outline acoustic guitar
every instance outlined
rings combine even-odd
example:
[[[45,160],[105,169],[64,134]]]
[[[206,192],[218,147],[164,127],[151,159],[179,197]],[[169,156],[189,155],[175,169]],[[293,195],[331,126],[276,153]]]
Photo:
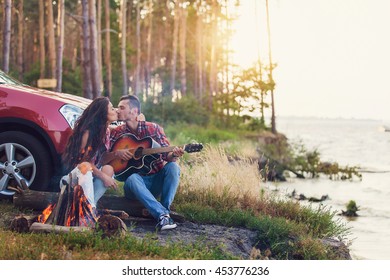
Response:
[[[132,134],[126,133],[117,139],[113,145],[111,150],[112,152],[123,149],[128,149],[133,154],[133,158],[127,161],[119,158],[114,159],[110,163],[113,167],[115,175],[115,179],[119,181],[124,181],[131,175],[135,173],[146,175],[150,173],[154,162],[160,159],[161,153],[172,152],[175,146],[162,147],[149,136],[139,140]],[[202,144],[193,143],[181,146],[187,153],[200,152],[203,148]]]

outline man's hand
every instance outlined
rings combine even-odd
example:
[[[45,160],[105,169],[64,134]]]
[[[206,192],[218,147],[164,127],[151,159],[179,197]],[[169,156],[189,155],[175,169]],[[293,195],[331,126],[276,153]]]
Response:
[[[133,153],[132,153],[127,149],[121,149],[116,151],[115,152],[115,157],[119,157],[120,159],[128,161],[129,160],[133,158]]]
[[[171,156],[172,160],[174,160],[179,157],[183,156],[184,152],[184,149],[180,147],[174,147],[174,150],[173,148]]]

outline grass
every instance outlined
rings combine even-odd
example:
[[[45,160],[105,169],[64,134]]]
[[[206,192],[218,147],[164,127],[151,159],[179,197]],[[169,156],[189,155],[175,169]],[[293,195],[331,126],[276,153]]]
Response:
[[[102,238],[100,234],[86,232],[82,233],[54,234],[53,233],[47,234],[28,233],[20,234],[7,230],[0,229],[0,259],[15,260],[64,260],[68,259],[77,260],[112,260],[135,259],[232,259],[233,257],[226,254],[217,247],[211,247],[206,250],[204,244],[200,242],[196,242],[190,245],[182,243],[169,243],[164,246],[159,245],[157,240],[151,236],[141,240],[129,235],[122,238]]]
[[[336,237],[345,241],[348,234],[348,228],[335,218],[335,213],[323,206],[316,209],[302,206],[296,201],[281,199],[269,194],[263,189],[257,165],[245,157],[236,157],[229,155],[223,147],[206,145],[204,151],[184,157],[180,162],[182,172],[180,186],[174,203],[176,211],[184,214],[186,218],[195,222],[217,224],[234,227],[243,227],[257,231],[258,235],[254,258],[265,258],[269,256],[276,259],[338,259],[337,255],[331,252],[319,239],[326,237]],[[225,253],[216,244],[205,245],[202,239],[190,245],[180,242],[160,245],[153,234],[143,239],[138,239],[129,234],[124,237],[104,238],[95,233],[47,234],[26,233],[20,234],[8,230],[9,226],[4,222],[22,212],[13,208],[12,202],[0,201],[0,211],[3,215],[0,219],[0,259],[144,259],[234,259],[234,257]]]

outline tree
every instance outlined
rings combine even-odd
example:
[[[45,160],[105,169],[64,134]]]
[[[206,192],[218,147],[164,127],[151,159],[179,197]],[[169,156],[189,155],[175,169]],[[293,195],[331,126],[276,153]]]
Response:
[[[186,69],[186,43],[187,21],[187,15],[188,13],[187,8],[185,2],[181,0],[180,15],[179,13],[181,25],[180,26],[180,67],[181,89],[181,95],[185,97],[187,90]]]
[[[266,0],[266,5],[267,23],[268,45],[269,43],[269,83],[271,95],[271,110],[272,108],[271,125],[272,133],[276,134],[276,129],[275,112],[274,95],[274,91],[275,83],[273,79],[273,68],[274,66],[272,62],[271,43],[270,20],[269,22],[269,11],[268,0]]]
[[[88,0],[81,0],[82,10],[82,32],[83,36],[82,40],[83,44],[82,58],[83,74],[83,96],[86,98],[93,99],[92,86],[91,68],[90,61],[90,32],[88,20],[89,20],[88,4]]]
[[[121,40],[121,64],[123,80],[123,88],[122,95],[127,95],[128,93],[128,77],[127,73],[126,56],[126,5],[126,0],[122,0],[121,5],[121,34],[120,32]]]
[[[171,70],[170,91],[170,95],[172,95],[175,88],[176,80],[176,75],[177,55],[178,36],[179,28],[179,20],[180,8],[178,2],[178,1],[175,2],[174,17],[173,35],[172,46],[172,51],[171,66]]]
[[[3,41],[3,71],[7,73],[9,72],[9,65],[10,53],[11,33],[11,11],[12,1],[10,0],[5,0],[4,3],[4,20]]]
[[[111,49],[110,28],[110,2],[109,0],[105,0],[105,46],[106,44],[105,53],[106,74],[106,79],[107,83],[106,88],[107,92],[107,96],[111,99],[112,93],[112,78],[111,57]]]
[[[151,62],[151,54],[152,46],[153,26],[153,0],[149,0],[149,4],[148,25],[148,32],[146,41],[147,45],[147,52],[145,68],[145,90],[146,96],[150,95],[149,89],[150,91],[151,75],[151,67],[152,69]]]
[[[204,64],[203,57],[204,50],[203,35],[203,10],[202,1],[198,1],[197,11],[196,28],[196,38],[195,45],[196,43],[195,58],[196,56],[195,63],[195,79],[194,84],[195,90],[195,94],[201,104],[203,103],[203,81],[204,77],[203,72],[203,62]]]
[[[137,59],[136,67],[135,82],[135,95],[138,97],[141,91],[141,81],[140,77],[141,65],[141,29],[140,31],[141,25],[141,20],[140,1],[137,1],[136,10],[137,14],[136,21],[136,41],[137,49],[136,53]]]
[[[53,7],[52,0],[48,0],[46,1],[47,9],[47,29],[46,29],[48,33],[48,50],[49,54],[50,70],[50,77],[55,78],[56,70],[56,62],[55,41],[54,24]]]
[[[209,85],[210,89],[208,101],[208,107],[210,111],[212,110],[213,100],[213,96],[217,94],[217,29],[218,5],[217,0],[213,0],[212,2],[211,29],[211,43],[210,49],[211,47],[210,54],[210,64],[209,81]]]
[[[56,71],[57,82],[56,91],[61,93],[62,89],[62,74],[63,60],[64,42],[64,38],[65,28],[64,23],[65,9],[64,0],[59,0],[58,7],[58,32],[57,63],[57,73]]]
[[[93,98],[101,96],[101,73],[99,63],[98,42],[97,28],[96,17],[96,0],[88,0],[89,5],[88,10],[89,14],[89,18],[90,40],[90,50],[91,72],[92,84],[93,94]]]
[[[17,60],[19,76],[19,80],[23,81],[23,71],[24,73],[23,66],[24,61],[23,59],[24,55],[23,54],[23,42],[24,22],[24,18],[23,7],[24,5],[23,0],[19,0],[19,3],[17,11],[18,17],[18,34],[17,55]]]
[[[45,76],[45,40],[44,17],[44,0],[39,0],[39,47],[40,67],[40,77],[42,80]]]

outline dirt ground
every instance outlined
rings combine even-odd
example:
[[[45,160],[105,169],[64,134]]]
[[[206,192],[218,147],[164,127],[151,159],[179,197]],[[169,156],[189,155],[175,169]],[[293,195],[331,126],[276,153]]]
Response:
[[[219,246],[221,249],[230,254],[241,259],[249,259],[251,255],[252,249],[256,244],[256,239],[257,233],[248,229],[228,227],[208,224],[201,224],[185,221],[177,224],[177,228],[156,233],[155,226],[156,222],[153,220],[140,218],[142,219],[133,219],[125,220],[129,232],[134,236],[141,238],[151,235],[163,245],[169,242],[183,242],[187,244],[197,242],[203,243],[207,246]]]

